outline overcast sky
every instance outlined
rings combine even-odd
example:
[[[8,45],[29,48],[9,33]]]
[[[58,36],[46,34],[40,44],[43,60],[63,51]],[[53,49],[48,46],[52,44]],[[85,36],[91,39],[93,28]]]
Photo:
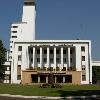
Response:
[[[36,21],[36,39],[53,39],[70,40],[79,38],[83,40],[85,39],[87,40],[91,40],[92,42],[92,58],[96,60],[100,60],[100,0],[36,0],[37,5],[36,8],[37,12]],[[3,40],[4,44],[7,49],[9,49],[10,30],[11,23],[21,21],[22,12],[23,0],[0,0],[0,39]]]

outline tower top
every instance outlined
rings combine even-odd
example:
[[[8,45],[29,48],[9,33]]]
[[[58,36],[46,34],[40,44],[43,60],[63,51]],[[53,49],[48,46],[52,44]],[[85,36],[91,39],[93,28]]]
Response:
[[[24,0],[24,5],[26,6],[30,6],[35,5],[35,1],[37,0]]]

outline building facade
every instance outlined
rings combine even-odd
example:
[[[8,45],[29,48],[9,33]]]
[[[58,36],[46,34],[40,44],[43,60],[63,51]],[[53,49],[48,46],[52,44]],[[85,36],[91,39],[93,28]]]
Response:
[[[91,41],[89,40],[35,40],[35,24],[36,14],[36,10],[35,6],[36,4],[35,0],[24,0],[23,13],[22,18],[22,22],[13,23],[11,27],[10,49],[11,72],[11,83],[16,83],[21,84],[19,83],[25,84],[29,84],[33,83],[37,84],[42,83],[48,83],[49,81],[49,76],[52,72],[53,78],[55,83],[62,83],[67,84],[65,83],[78,84],[87,84],[92,83],[92,73],[91,54]]]

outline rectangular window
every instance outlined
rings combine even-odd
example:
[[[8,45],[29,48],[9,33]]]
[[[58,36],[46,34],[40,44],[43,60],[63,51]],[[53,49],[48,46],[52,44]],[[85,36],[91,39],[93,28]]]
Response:
[[[72,63],[72,58],[70,58],[70,62]]]
[[[33,58],[31,58],[31,63],[33,63]]]
[[[21,70],[21,65],[18,65],[18,70]]]
[[[31,54],[33,54],[33,50],[31,48]]]
[[[56,58],[56,62],[59,63],[60,63],[60,58]]]
[[[50,54],[53,54],[53,50],[50,50]]]
[[[18,51],[22,51],[22,46],[18,46]]]
[[[40,62],[40,58],[37,58],[37,62],[39,63]]]
[[[21,80],[21,75],[17,75],[17,80]]]
[[[40,50],[38,48],[37,53],[38,54],[40,54]]]
[[[17,31],[12,31],[12,33],[17,33]]]
[[[58,51],[57,49],[56,54],[59,54],[59,50]]]
[[[82,65],[82,70],[85,70],[85,65]]]
[[[66,50],[63,50],[63,54],[66,54]]]
[[[74,51],[70,50],[70,54],[74,53],[72,52]]]
[[[21,55],[18,55],[18,61],[21,61],[22,59]]]
[[[82,81],[86,81],[86,75],[82,75]]]
[[[44,54],[47,54],[47,50],[44,50]]]
[[[18,28],[18,26],[11,26],[14,28]]]
[[[85,56],[82,56],[82,61],[85,61]]]
[[[12,38],[17,38],[17,36],[12,36]]]
[[[85,51],[85,47],[83,45],[81,48],[81,51],[85,52],[83,51]]]
[[[10,80],[11,78],[11,76],[7,74],[5,74],[5,80]]]
[[[53,58],[50,58],[50,63],[53,63]]]
[[[24,5],[27,6],[34,6],[35,4],[35,2],[24,2]]]
[[[44,58],[44,62],[46,63],[47,62],[47,58]]]
[[[63,58],[63,62],[66,63],[67,62],[66,58]]]

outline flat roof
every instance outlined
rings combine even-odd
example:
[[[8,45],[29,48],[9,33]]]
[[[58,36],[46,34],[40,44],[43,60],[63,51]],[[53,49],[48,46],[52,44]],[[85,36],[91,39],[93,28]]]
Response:
[[[43,42],[50,43],[66,43],[64,42],[68,43],[66,42],[71,43],[81,43],[79,42],[83,43],[87,43],[88,41],[88,43],[92,41],[90,40],[34,40],[32,41],[15,41],[15,43],[43,43],[41,42],[45,43]]]

